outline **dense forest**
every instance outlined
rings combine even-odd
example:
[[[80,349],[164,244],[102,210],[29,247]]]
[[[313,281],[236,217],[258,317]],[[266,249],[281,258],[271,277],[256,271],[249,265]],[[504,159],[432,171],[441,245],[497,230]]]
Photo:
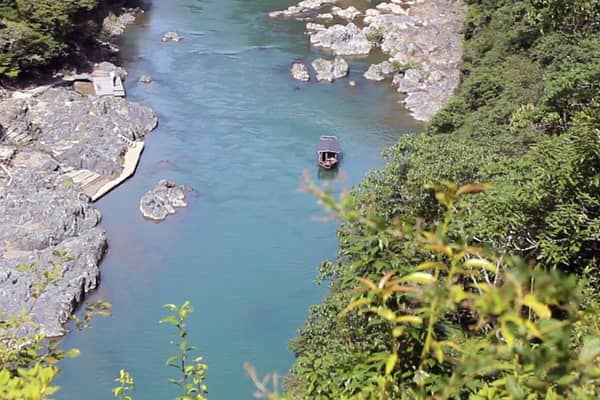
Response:
[[[467,243],[485,248],[506,261],[509,255],[519,255],[530,270],[558,271],[578,277],[575,302],[584,310],[597,313],[600,282],[600,2],[596,0],[469,0],[469,15],[464,30],[464,53],[461,85],[447,107],[435,116],[423,133],[403,137],[386,155],[389,163],[385,169],[371,173],[344,203],[350,203],[367,221],[361,224],[356,216],[341,218],[347,221],[339,232],[340,248],[338,259],[321,265],[318,280],[330,281],[330,292],[322,304],[312,307],[307,322],[290,346],[298,357],[287,386],[296,398],[379,398],[381,392],[369,389],[385,377],[389,398],[441,396],[439,386],[448,383],[459,365],[450,360],[458,354],[421,359],[428,326],[420,325],[398,337],[388,334],[397,312],[418,316],[427,301],[390,293],[377,308],[339,315],[357,296],[351,289],[361,286],[356,278],[376,282],[388,272],[401,277],[427,261],[448,262],[448,255],[438,258],[434,251],[423,249],[422,234],[404,232],[411,225],[444,237],[444,241]],[[524,381],[512,382],[512,391],[503,391],[509,370],[491,365],[488,373],[473,373],[472,380],[458,390],[459,398],[543,398],[554,389],[560,398],[599,398],[598,388],[586,394],[564,391],[554,370],[550,363],[532,373],[531,369],[542,360],[523,359],[520,372],[535,375],[538,392],[534,396]],[[482,327],[476,324],[482,313],[456,304],[435,322],[436,334],[465,348],[480,340],[495,345],[487,333],[499,325],[497,316]],[[461,185],[482,181],[490,185],[485,192],[469,195],[467,204],[453,206],[448,220],[446,207],[439,204],[454,187],[437,188],[438,195],[426,184],[451,181]],[[589,333],[599,327],[596,315],[567,334],[573,353],[584,330]],[[399,360],[389,370],[385,373],[386,354],[397,354]],[[495,267],[487,278],[495,283],[504,279]],[[559,320],[569,313],[555,308],[551,314]],[[525,347],[531,359],[537,342]],[[465,281],[462,289],[472,292],[476,289]],[[447,219],[447,233],[439,232]],[[377,296],[357,297],[362,302]],[[498,335],[502,344],[508,333]],[[482,350],[473,352],[486,359]],[[384,316],[382,309],[394,312]],[[494,358],[508,360],[494,353]]]
[[[59,62],[67,57],[82,52],[80,46],[84,45],[98,33],[100,26],[101,19],[113,5],[124,2],[116,0],[66,0],[62,1],[48,0],[0,0],[0,76],[14,78],[23,72],[27,72]]]
[[[344,223],[339,231],[340,250],[337,260],[322,262],[317,280],[328,283],[330,291],[322,303],[311,308],[307,321],[290,345],[297,358],[285,385],[286,394],[275,394],[251,368],[249,373],[258,386],[258,395],[270,399],[527,399],[600,399],[600,184],[600,0],[467,0],[469,13],[464,30],[464,53],[461,85],[447,106],[418,134],[406,135],[385,153],[389,164],[382,170],[371,172],[357,188],[339,200],[307,181],[307,190]],[[22,70],[34,68],[77,51],[72,38],[100,5],[98,1],[0,0],[0,75],[16,77]],[[9,333],[28,321],[24,316],[2,321],[0,343],[0,399],[46,399],[59,389],[51,384],[59,369],[53,363],[68,355],[39,337],[17,338]],[[176,355],[168,361],[182,376],[172,381],[183,389],[181,399],[205,399],[204,366],[200,358],[189,358],[185,320],[192,307],[168,305],[173,314],[162,321],[177,327]],[[134,379],[122,370],[114,395],[127,400]],[[78,324],[87,325],[89,315],[106,313],[105,304],[96,309],[93,304]]]

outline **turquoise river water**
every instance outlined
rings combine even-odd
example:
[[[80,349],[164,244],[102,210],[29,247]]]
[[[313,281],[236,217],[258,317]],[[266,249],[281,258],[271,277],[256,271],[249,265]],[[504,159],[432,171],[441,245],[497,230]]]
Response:
[[[395,142],[402,133],[420,129],[397,102],[401,97],[386,85],[368,82],[361,77],[370,60],[350,59],[351,75],[332,84],[300,83],[289,78],[289,68],[294,59],[314,59],[320,52],[310,48],[301,23],[290,21],[269,21],[266,12],[287,7],[292,0],[154,0],[153,8],[123,37],[122,50],[124,65],[129,72],[128,98],[151,106],[160,117],[160,126],[147,137],[146,148],[135,176],[97,203],[109,238],[109,251],[102,265],[102,284],[90,299],[104,299],[113,303],[112,317],[95,319],[90,329],[68,335],[63,346],[80,348],[83,356],[63,362],[58,400],[110,399],[113,382],[120,368],[127,368],[137,379],[136,399],[174,399],[176,391],[166,380],[174,374],[163,363],[174,351],[169,345],[172,329],[157,323],[166,312],[160,305],[191,300],[197,311],[189,318],[190,342],[197,345],[209,366],[207,383],[211,400],[252,399],[253,388],[241,365],[249,360],[263,373],[270,371],[286,372],[294,360],[286,345],[306,318],[309,305],[319,302],[327,289],[314,284],[316,268],[323,259],[336,257],[336,223],[314,221],[321,211],[310,196],[298,192],[304,170],[318,180],[315,152],[319,134],[334,134],[340,137],[345,155],[339,172],[345,186],[357,184],[368,169],[382,167],[381,150]],[[138,210],[140,196],[164,177],[196,189],[187,207],[158,225],[142,218]],[[185,38],[179,43],[161,43],[162,33],[177,29]],[[156,80],[148,85],[137,85],[138,77],[147,73]],[[348,87],[348,78],[358,81],[357,88]]]

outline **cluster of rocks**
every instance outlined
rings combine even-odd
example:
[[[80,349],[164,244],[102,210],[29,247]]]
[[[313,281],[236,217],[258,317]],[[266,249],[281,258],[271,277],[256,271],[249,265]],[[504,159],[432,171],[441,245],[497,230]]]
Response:
[[[349,64],[341,57],[335,57],[332,61],[321,58],[315,59],[311,64],[315,72],[317,81],[333,82],[335,79],[339,79],[347,76],[349,72]],[[302,81],[310,81],[310,75],[307,67],[303,63],[295,62],[292,66],[290,72],[291,75],[294,79]]]
[[[96,287],[99,277],[99,264],[106,247],[105,233],[98,225],[101,217],[81,188],[65,175],[68,171],[84,168],[102,175],[120,174],[125,148],[122,137],[139,141],[157,125],[157,118],[151,109],[121,98],[84,96],[64,86],[40,90],[10,92],[0,99],[0,309],[8,315],[20,313],[22,309],[27,310],[41,333],[50,337],[63,334],[63,325],[86,292]]]
[[[338,0],[305,0],[285,10],[269,13],[270,18],[292,18],[307,22],[306,33],[310,38],[311,45],[330,51],[335,55],[362,56],[368,55],[374,48],[378,48],[390,58],[382,63],[372,65],[364,74],[365,78],[379,81],[388,80],[401,92],[406,94],[405,105],[417,120],[428,120],[446,104],[459,82],[459,64],[462,57],[461,31],[466,13],[466,7],[461,0],[394,0],[377,4],[375,8],[361,9],[359,4],[343,9],[335,5]]]
[[[123,34],[127,26],[133,24],[136,19],[136,14],[145,12],[139,8],[122,8],[118,14],[111,13],[106,17],[104,19],[102,25],[102,31],[105,35],[112,36],[119,36]]]
[[[167,180],[161,180],[155,188],[144,194],[140,201],[139,209],[143,216],[148,219],[155,221],[163,221],[169,214],[174,214],[176,208],[186,207],[185,196],[186,188]]]

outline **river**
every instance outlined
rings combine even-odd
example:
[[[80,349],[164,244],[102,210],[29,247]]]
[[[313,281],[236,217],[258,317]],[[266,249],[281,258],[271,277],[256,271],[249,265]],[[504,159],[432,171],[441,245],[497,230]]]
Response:
[[[273,371],[286,372],[294,359],[286,344],[305,320],[309,305],[319,302],[327,288],[313,284],[317,265],[324,259],[336,257],[336,223],[314,221],[321,211],[312,197],[298,192],[304,170],[318,180],[315,152],[319,134],[334,134],[340,137],[345,155],[340,168],[340,185],[351,186],[359,182],[367,170],[382,166],[381,151],[396,141],[402,133],[420,129],[397,102],[401,97],[386,85],[368,82],[361,77],[368,65],[365,59],[349,59],[351,75],[332,84],[302,83],[289,79],[290,62],[303,57],[310,61],[321,53],[309,47],[301,22],[267,20],[264,13],[289,6],[290,0],[154,0],[154,6],[125,34],[121,48],[124,65],[131,77],[127,80],[128,98],[151,106],[160,117],[160,126],[148,136],[144,154],[135,176],[96,204],[103,213],[103,227],[108,231],[109,251],[102,265],[102,284],[90,299],[105,299],[113,304],[112,317],[94,319],[92,328],[70,334],[62,345],[81,349],[82,356],[61,363],[59,399],[109,399],[119,368],[127,368],[137,379],[136,399],[174,399],[176,391],[166,380],[176,373],[165,366],[165,359],[176,351],[169,346],[172,329],[157,322],[167,312],[160,305],[191,300],[197,311],[189,318],[190,342],[197,345],[209,366],[207,383],[211,400],[251,399],[253,388],[242,367],[243,361],[251,361],[262,373]],[[138,210],[139,198],[164,177],[196,189],[187,207],[158,225],[142,218]],[[161,43],[162,33],[177,29],[185,38],[179,43]],[[141,74],[150,74],[155,81],[147,86],[136,84]],[[358,81],[357,88],[348,87],[348,78]]]

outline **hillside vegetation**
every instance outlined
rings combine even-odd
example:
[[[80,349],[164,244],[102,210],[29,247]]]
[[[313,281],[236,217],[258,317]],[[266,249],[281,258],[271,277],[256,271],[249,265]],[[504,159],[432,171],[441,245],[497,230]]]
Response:
[[[389,271],[397,276],[428,269],[420,264],[434,260],[447,264],[449,256],[439,257],[434,251],[425,251],[418,235],[397,235],[400,226],[417,226],[438,234],[446,211],[437,202],[451,189],[438,189],[438,197],[426,184],[451,181],[460,185],[475,182],[490,183],[490,189],[471,195],[462,207],[453,206],[444,241],[466,243],[488,249],[505,263],[509,254],[519,255],[530,270],[560,271],[578,278],[577,299],[570,297],[583,310],[595,310],[600,277],[600,0],[469,0],[469,16],[464,29],[464,53],[461,85],[447,107],[433,118],[423,133],[406,136],[385,153],[390,164],[382,170],[371,173],[351,195],[351,203],[371,222],[366,224],[347,219],[339,233],[340,249],[337,261],[322,263],[318,279],[330,281],[330,292],[321,304],[313,307],[306,323],[291,346],[297,357],[287,388],[298,398],[380,398],[380,391],[367,395],[365,391],[385,375],[391,398],[433,396],[443,384],[449,382],[458,365],[444,357],[423,359],[427,326],[414,328],[408,338],[403,335],[389,337],[390,323],[372,308],[367,312],[340,314],[357,295],[352,291],[362,278],[377,282]],[[448,311],[434,324],[438,335],[468,348],[474,340],[493,345],[486,333],[500,326],[498,321],[477,325],[480,313],[465,305]],[[473,371],[472,380],[458,391],[459,398],[544,398],[550,392],[551,365],[537,375],[540,394],[528,397],[524,382],[512,382],[516,391],[492,393],[486,383],[505,378],[506,371],[494,369],[480,375]],[[395,315],[399,312],[420,315],[424,301],[395,293],[383,302]],[[580,342],[571,328],[563,338],[574,350]],[[497,286],[504,280],[497,267],[485,278]],[[397,360],[385,374],[385,354],[397,354]],[[593,316],[583,326],[597,326],[598,317]],[[559,320],[567,315],[553,308],[553,316]],[[534,368],[523,359],[522,372]],[[478,291],[463,281],[466,292]],[[409,391],[418,382],[421,392]],[[499,302],[511,302],[513,298],[501,298]],[[499,332],[500,344],[507,338]]]
[[[97,22],[104,9],[117,1],[103,0],[0,0],[0,77],[14,78],[23,72],[46,66],[51,63],[62,59],[79,51],[78,47],[98,32],[99,26]]]

